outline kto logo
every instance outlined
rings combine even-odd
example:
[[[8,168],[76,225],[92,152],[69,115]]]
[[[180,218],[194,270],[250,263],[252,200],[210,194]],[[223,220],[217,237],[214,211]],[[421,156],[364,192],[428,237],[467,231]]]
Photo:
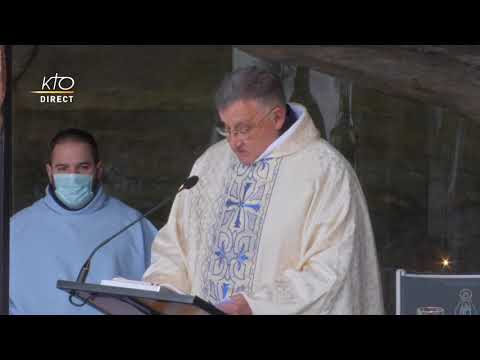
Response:
[[[58,72],[54,76],[49,76],[51,77],[44,76],[43,79],[41,90],[31,91],[31,93],[36,94],[41,94],[40,99],[41,103],[73,103],[75,81],[72,77],[66,76],[58,76]]]

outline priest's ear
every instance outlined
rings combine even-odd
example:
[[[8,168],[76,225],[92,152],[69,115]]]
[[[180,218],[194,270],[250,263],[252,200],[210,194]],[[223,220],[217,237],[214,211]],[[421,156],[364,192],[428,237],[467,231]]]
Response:
[[[279,132],[281,130],[286,120],[286,107],[282,106],[276,106],[272,111],[273,120],[275,129]]]

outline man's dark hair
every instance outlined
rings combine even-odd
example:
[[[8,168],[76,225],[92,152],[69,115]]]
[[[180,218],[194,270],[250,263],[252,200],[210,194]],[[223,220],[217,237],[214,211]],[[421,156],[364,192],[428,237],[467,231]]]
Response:
[[[96,141],[92,134],[86,131],[79,129],[73,128],[69,128],[60,131],[53,137],[49,144],[48,162],[51,162],[52,154],[55,146],[67,142],[78,142],[87,144],[90,146],[92,154],[95,164],[97,164],[99,160],[99,155],[98,146]]]
[[[278,104],[279,105],[286,105],[286,99],[282,82],[279,76],[270,70],[256,66],[248,66],[236,70],[229,74],[227,74],[219,86],[215,94],[215,105],[218,111],[222,111],[235,102],[241,100],[255,100],[263,103],[266,105]]]

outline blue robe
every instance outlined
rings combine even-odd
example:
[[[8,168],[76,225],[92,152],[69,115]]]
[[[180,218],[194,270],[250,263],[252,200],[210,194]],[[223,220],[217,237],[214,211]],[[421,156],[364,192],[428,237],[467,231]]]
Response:
[[[48,190],[46,196],[12,217],[10,231],[10,314],[100,314],[100,312],[88,305],[76,307],[69,302],[67,293],[56,288],[57,280],[75,281],[81,267],[90,253],[98,244],[141,216],[139,212],[115,198],[107,195],[100,186],[95,198],[85,207],[77,211],[70,211],[59,205]],[[158,230],[148,220],[144,219],[115,238],[97,252],[92,259],[90,272],[87,278],[86,283],[98,283],[102,280],[117,276],[133,279],[141,280],[142,275],[150,263],[151,245]]]

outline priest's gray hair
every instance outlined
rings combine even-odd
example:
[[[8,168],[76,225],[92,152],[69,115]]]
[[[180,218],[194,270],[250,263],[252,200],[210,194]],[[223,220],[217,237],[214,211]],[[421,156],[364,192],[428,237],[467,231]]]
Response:
[[[217,111],[221,111],[227,108],[234,103],[241,100],[254,100],[266,105],[278,105],[285,106],[286,102],[286,97],[284,91],[282,82],[279,76],[271,70],[254,65],[240,68],[226,75],[216,91],[215,96],[215,104]]]

